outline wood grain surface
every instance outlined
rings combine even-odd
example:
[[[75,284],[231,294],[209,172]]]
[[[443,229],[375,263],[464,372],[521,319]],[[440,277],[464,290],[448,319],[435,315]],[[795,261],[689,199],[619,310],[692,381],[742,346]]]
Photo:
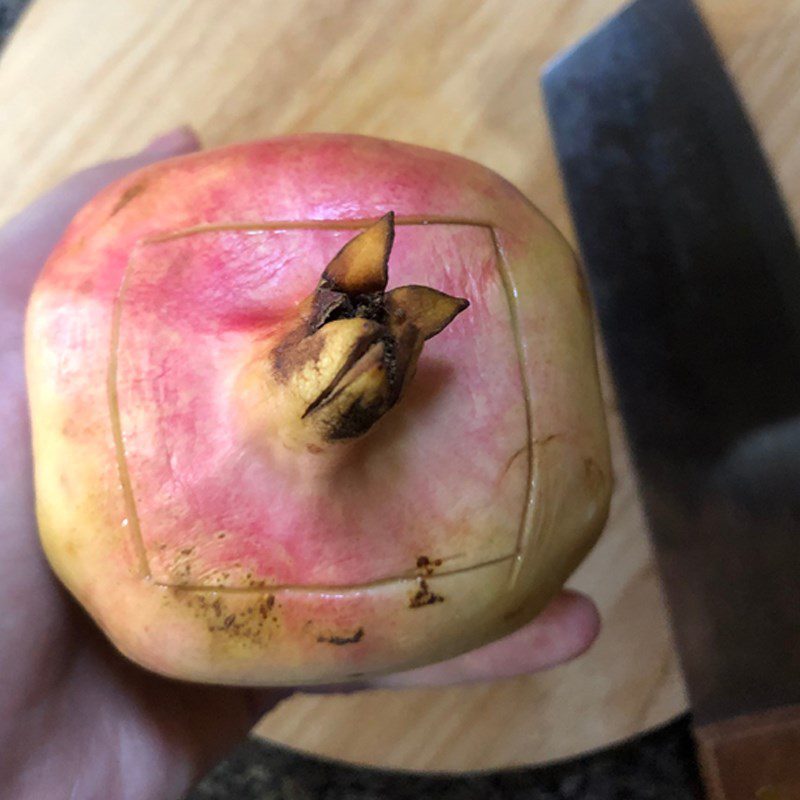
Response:
[[[616,0],[173,0],[37,0],[0,60],[0,220],[8,217],[52,183],[80,167],[139,148],[161,131],[188,121],[208,146],[299,131],[347,131],[394,138],[456,152],[486,164],[514,182],[571,237],[571,229],[544,117],[536,75],[547,60],[621,6]],[[606,624],[594,649],[575,662],[543,674],[480,686],[339,696],[298,696],[284,703],[258,726],[260,734],[302,749],[364,763],[418,769],[466,770],[542,762],[595,748],[655,725],[684,710],[686,702],[643,522],[613,406],[609,398],[617,481],[611,519],[603,539],[570,583],[596,598]],[[797,221],[800,200],[800,0],[706,0],[700,4],[749,106]]]

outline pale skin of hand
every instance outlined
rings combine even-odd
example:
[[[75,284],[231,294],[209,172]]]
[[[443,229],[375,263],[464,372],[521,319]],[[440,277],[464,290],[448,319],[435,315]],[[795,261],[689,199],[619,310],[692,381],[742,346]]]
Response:
[[[168,800],[179,797],[207,769],[247,733],[258,717],[288,695],[286,690],[231,689],[181,684],[143,671],[119,655],[60,586],[47,566],[39,547],[33,508],[32,473],[23,362],[23,324],[26,302],[37,274],[73,214],[102,187],[132,170],[167,157],[191,152],[200,146],[194,133],[183,127],[154,141],[142,153],[79,173],[44,196],[0,229],[0,428],[0,760],[0,796],[24,800]],[[438,685],[495,679],[533,672],[578,656],[592,643],[599,629],[598,613],[590,600],[574,592],[564,592],[530,625],[504,639],[447,662],[371,681],[365,688]]]

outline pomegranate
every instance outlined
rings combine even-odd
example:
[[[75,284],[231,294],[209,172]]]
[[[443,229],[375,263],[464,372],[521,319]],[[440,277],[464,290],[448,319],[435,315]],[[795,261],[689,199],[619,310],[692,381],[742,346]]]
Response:
[[[30,302],[26,335],[38,517],[43,546],[54,571],[122,653],[153,671],[185,679],[228,684],[295,684],[336,681],[439,661],[506,634],[533,618],[560,588],[598,536],[606,517],[610,490],[609,454],[593,346],[591,314],[581,273],[565,240],[509,183],[474,162],[432,150],[357,136],[307,135],[233,146],[174,159],[143,169],[104,190],[78,214],[42,272]]]

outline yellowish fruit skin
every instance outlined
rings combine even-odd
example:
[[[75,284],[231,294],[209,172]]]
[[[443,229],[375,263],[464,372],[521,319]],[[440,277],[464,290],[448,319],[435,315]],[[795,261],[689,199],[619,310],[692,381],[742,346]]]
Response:
[[[79,213],[46,266],[31,298],[27,319],[26,362],[33,434],[37,512],[42,544],[57,575],[122,653],[152,671],[187,680],[236,685],[287,685],[324,683],[410,668],[454,656],[513,631],[539,614],[593,545],[606,520],[611,487],[609,450],[595,359],[591,312],[582,275],[568,244],[547,220],[508,183],[477,164],[433,151],[358,136],[302,136],[197,154],[150,167],[107,188]],[[530,441],[517,466],[525,490],[509,513],[517,518],[516,552],[497,560],[454,571],[447,564],[413,565],[399,577],[358,585],[257,587],[238,589],[165,585],[142,569],[142,550],[130,534],[131,483],[120,472],[109,365],[115,308],[131,251],[141,240],[196,226],[256,226],[263,220],[371,220],[390,210],[401,220],[468,220],[485,226],[497,251],[521,376]],[[307,158],[323,176],[312,200],[303,196],[303,187],[284,187],[276,200],[275,168]]]

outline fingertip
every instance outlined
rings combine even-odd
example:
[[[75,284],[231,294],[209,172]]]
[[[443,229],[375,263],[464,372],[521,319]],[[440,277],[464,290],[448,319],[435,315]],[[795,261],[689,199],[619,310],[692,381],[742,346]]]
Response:
[[[561,645],[561,659],[555,663],[561,663],[578,657],[587,651],[596,640],[600,632],[602,623],[599,611],[595,603],[587,596],[575,590],[564,590],[543,613],[538,621],[547,615],[553,614],[558,616],[559,635],[558,639]]]
[[[543,612],[528,624],[500,639],[447,661],[405,672],[378,678],[370,682],[372,686],[381,687],[429,686],[466,683],[514,677],[553,667],[575,658],[586,652],[598,635],[601,625],[599,612],[593,601],[581,593],[571,590],[565,590],[553,599]]]
[[[182,125],[152,139],[148,145],[142,150],[141,155],[160,158],[189,153],[200,149],[201,143],[198,135],[190,125]]]

